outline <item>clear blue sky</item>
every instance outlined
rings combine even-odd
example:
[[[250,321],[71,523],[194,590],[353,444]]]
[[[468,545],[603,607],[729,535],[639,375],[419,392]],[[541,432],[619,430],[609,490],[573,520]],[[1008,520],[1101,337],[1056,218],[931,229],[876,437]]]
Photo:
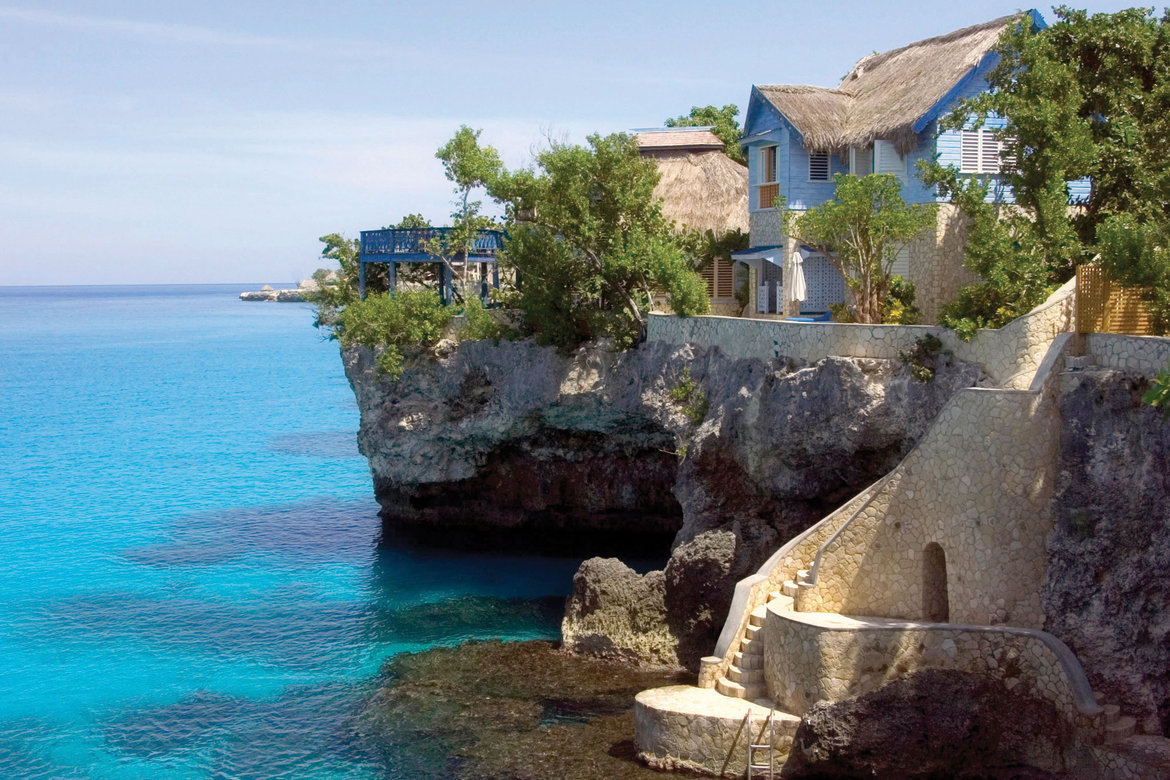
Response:
[[[653,126],[698,104],[746,104],[752,83],[835,84],[858,57],[1017,11],[1011,0],[961,3],[915,0],[891,3],[832,0],[747,4],[732,12],[710,2],[536,2],[450,3],[338,0],[326,4],[261,1],[163,3],[134,0],[8,4],[0,0],[0,285],[289,281],[306,276],[318,265],[319,235],[381,226],[415,211],[441,223],[450,211],[450,187],[432,153],[462,123],[484,129],[483,140],[500,148],[509,164],[523,164],[547,136],[580,140],[587,133]],[[1079,7],[1111,12],[1132,4],[1096,2]]]

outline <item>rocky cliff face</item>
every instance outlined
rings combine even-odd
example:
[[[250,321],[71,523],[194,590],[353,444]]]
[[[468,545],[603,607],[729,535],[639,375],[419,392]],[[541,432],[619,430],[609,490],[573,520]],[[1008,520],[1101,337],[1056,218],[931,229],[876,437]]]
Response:
[[[1145,733],[1170,734],[1170,461],[1170,424],[1155,410],[1139,402],[1147,380],[1114,370],[1065,375],[1061,397],[1062,447],[1059,476],[1053,501],[1054,527],[1049,538],[1048,578],[1042,594],[1048,630],[1065,641],[1081,660],[1094,687],[1107,702],[1119,704],[1125,713],[1139,717]]]
[[[775,548],[891,469],[922,435],[949,396],[980,379],[976,366],[939,359],[934,380],[919,383],[899,361],[830,359],[809,367],[786,360],[732,360],[719,350],[650,343],[622,355],[589,348],[568,358],[528,342],[473,343],[413,362],[397,383],[378,378],[370,351],[357,348],[345,354],[346,370],[362,411],[359,445],[369,459],[386,532],[457,543],[592,554],[671,554],[664,571],[639,576],[617,561],[587,561],[578,573],[563,627],[566,645],[580,651],[693,667],[713,646],[736,581],[756,569]]]

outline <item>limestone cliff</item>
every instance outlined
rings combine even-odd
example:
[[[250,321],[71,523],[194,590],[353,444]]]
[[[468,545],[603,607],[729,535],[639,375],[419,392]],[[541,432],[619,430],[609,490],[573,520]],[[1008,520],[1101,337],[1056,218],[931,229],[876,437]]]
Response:
[[[1048,629],[1068,644],[1082,662],[1095,690],[1139,719],[1145,733],[1170,734],[1170,503],[1170,425],[1157,411],[1139,402],[1146,379],[1114,370],[1065,375],[1061,397],[1062,445],[1059,474],[1053,501],[1054,525],[1048,541],[1048,577],[1042,594]]]
[[[779,545],[892,468],[911,448],[952,393],[979,380],[979,368],[939,356],[933,381],[918,382],[900,361],[831,358],[810,366],[790,360],[731,359],[720,350],[652,342],[620,355],[590,347],[568,357],[529,342],[470,342],[412,362],[398,382],[378,377],[370,350],[347,351],[344,364],[361,410],[360,448],[369,459],[386,532],[452,544],[623,556],[672,553],[664,570],[641,576],[617,562],[587,561],[577,576],[562,630],[569,648],[656,663],[694,665],[713,645],[736,582],[757,567]]]

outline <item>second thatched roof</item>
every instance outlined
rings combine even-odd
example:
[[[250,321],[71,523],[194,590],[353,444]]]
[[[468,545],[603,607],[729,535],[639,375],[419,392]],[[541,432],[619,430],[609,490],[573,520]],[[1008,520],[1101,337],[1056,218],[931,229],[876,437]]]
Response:
[[[1018,13],[911,44],[898,49],[861,58],[836,89],[795,85],[761,85],[756,90],[789,120],[803,136],[805,147],[815,150],[841,151],[851,146],[864,148],[878,138],[893,140],[904,153],[916,144],[915,124],[937,106],[952,89],[975,70],[993,50],[1005,29],[1028,18]]]
[[[661,177],[653,192],[663,202],[663,214],[680,228],[721,232],[732,230],[748,231],[748,169],[723,154],[723,143],[706,127],[638,131],[635,136],[643,156],[654,159]]]

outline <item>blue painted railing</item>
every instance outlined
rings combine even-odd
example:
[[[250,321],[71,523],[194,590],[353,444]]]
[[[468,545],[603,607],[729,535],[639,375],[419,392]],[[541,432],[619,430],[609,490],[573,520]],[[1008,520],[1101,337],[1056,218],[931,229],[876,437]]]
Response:
[[[402,262],[435,262],[439,259],[428,251],[428,245],[437,240],[443,246],[456,228],[390,228],[389,229],[362,231],[359,268],[359,294],[364,300],[366,289],[366,263],[386,263],[388,267],[388,283],[391,292],[397,288],[397,263]],[[448,257],[459,262],[491,264],[491,287],[499,288],[499,273],[495,257],[503,247],[504,231],[485,229],[477,231],[468,248],[466,256]],[[441,300],[446,304],[453,300],[455,293],[452,269],[444,262],[439,267],[439,289]],[[482,282],[480,296],[486,302],[490,299],[485,264],[481,269]],[[444,245],[442,251],[448,251]]]
[[[361,231],[361,250],[362,262],[416,262],[431,257],[427,251],[427,244],[438,239],[443,243],[454,232],[454,228],[398,228],[392,229]],[[482,258],[494,258],[502,248],[504,235],[502,230],[478,230],[469,248],[469,257]]]

